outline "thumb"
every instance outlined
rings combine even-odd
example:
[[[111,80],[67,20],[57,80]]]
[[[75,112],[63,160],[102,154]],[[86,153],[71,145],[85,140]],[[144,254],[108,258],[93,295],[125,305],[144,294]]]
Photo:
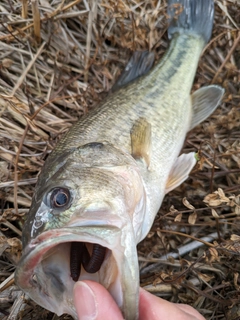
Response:
[[[74,302],[79,320],[98,320],[102,319],[109,320],[115,319],[116,320],[123,320],[121,312],[114,300],[110,294],[103,286],[96,282],[88,280],[84,281],[79,281],[75,284],[74,289]]]
[[[140,299],[139,314],[140,312],[139,320],[144,320],[148,319],[155,320],[163,319],[194,320],[206,320],[203,316],[199,314],[197,310],[188,305],[182,304],[176,304],[165,300],[155,296],[140,288]]]

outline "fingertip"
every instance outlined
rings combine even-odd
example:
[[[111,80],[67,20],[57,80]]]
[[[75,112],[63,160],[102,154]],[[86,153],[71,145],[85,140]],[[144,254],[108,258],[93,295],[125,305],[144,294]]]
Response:
[[[116,320],[123,320],[121,312],[116,303],[108,291],[100,284],[96,282],[88,280],[79,281],[75,284],[74,289],[74,301],[76,309],[79,319],[96,320],[104,319],[109,320],[115,319]]]
[[[97,302],[97,298],[94,292],[91,287],[91,286],[88,285],[88,283],[82,281],[78,281],[75,285],[73,290],[74,294],[74,302],[79,319],[84,320],[93,320],[97,319],[98,313]]]

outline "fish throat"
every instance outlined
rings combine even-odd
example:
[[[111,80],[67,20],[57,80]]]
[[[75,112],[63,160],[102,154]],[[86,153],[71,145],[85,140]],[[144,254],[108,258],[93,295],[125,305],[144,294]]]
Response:
[[[81,272],[81,267],[82,265],[86,272],[91,273],[95,273],[100,270],[101,267],[105,257],[106,252],[106,248],[98,244],[92,244],[92,251],[91,256],[88,250],[87,245],[83,242],[72,242],[71,244],[70,255],[70,274],[72,278],[75,282],[79,279]]]

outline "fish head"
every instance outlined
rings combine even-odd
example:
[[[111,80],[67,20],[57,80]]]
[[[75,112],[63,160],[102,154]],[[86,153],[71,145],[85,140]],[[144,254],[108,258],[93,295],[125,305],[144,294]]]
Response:
[[[38,304],[59,315],[67,313],[77,319],[76,312],[73,301],[73,289],[75,281],[88,279],[101,283],[111,294],[127,319],[134,319],[138,317],[138,300],[139,272],[136,245],[141,233],[141,224],[144,220],[145,206],[145,195],[143,183],[134,159],[129,155],[106,143],[90,143],[86,145],[66,152],[64,156],[48,159],[40,175],[29,213],[23,229],[23,254],[15,273],[16,283]],[[96,246],[104,249],[103,256],[97,270],[90,271],[84,266],[82,249],[72,249],[75,243],[83,245],[91,257]],[[72,273],[79,271],[80,275],[73,279]],[[80,262],[80,266],[75,267],[76,260]]]

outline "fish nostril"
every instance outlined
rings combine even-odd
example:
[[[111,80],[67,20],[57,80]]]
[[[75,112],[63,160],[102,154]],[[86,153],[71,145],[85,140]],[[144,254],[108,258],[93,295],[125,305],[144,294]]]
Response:
[[[104,260],[106,251],[106,248],[98,244],[93,244],[93,248],[91,256],[90,255],[87,248],[85,243],[81,242],[72,242],[71,244],[70,255],[70,274],[72,278],[75,282],[79,279],[81,271],[81,264],[87,273],[95,273],[100,270],[102,264]]]

